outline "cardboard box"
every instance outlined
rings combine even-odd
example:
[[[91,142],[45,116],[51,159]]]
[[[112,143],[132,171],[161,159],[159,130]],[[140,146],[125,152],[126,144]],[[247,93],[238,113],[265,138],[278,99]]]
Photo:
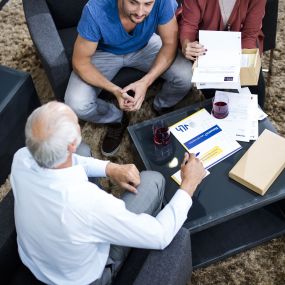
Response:
[[[261,195],[264,195],[268,189],[283,170],[285,166],[285,138],[284,138],[266,129],[262,133],[258,138],[229,172],[229,177]]]
[[[257,85],[258,83],[259,76],[261,67],[261,61],[259,51],[259,49],[242,49],[242,55],[244,56],[242,62],[243,62],[242,66],[244,65],[244,61],[246,63],[246,67],[241,67],[240,72],[240,81],[242,86],[246,86]]]

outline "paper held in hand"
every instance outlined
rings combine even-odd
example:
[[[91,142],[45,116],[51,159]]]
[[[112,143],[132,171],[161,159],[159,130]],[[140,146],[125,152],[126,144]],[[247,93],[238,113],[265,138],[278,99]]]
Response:
[[[217,89],[240,89],[241,85],[257,85],[261,66],[261,61],[258,49],[241,49],[241,32],[217,31],[209,31],[199,30],[199,42],[207,49],[206,54],[198,57],[193,66],[193,73],[192,82],[196,83],[198,89],[212,88]]]
[[[198,57],[197,62],[193,72],[192,82],[197,83],[197,88],[219,88],[236,89],[240,88],[240,79],[239,81],[241,58],[241,32],[215,31],[209,31],[199,30],[199,42],[207,49],[206,54]]]
[[[173,125],[169,128],[172,133],[189,153],[195,153],[201,160],[206,170],[239,150],[242,147],[235,140],[221,129],[214,118],[204,109],[200,110]],[[171,177],[179,184],[181,183],[180,170]]]

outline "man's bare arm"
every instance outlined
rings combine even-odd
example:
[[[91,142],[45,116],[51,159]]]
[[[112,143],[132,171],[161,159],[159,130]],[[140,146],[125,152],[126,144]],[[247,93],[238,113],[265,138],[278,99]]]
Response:
[[[86,82],[101,89],[104,89],[114,94],[117,98],[119,102],[121,109],[123,109],[124,100],[123,95],[121,91],[122,89],[118,86],[114,84],[110,81],[97,69],[95,65],[91,63],[91,58],[97,50],[98,43],[92,42],[85,39],[78,35],[77,40],[76,38],[74,49],[72,61],[73,66],[73,70]],[[132,101],[133,99],[131,96],[128,100]]]
[[[178,27],[175,15],[169,22],[165,24],[158,27],[158,31],[162,41],[162,47],[157,55],[152,67],[146,75],[141,79],[146,81],[149,86],[169,67],[175,58],[177,50],[178,36]]]
[[[175,58],[177,49],[178,25],[175,16],[166,24],[158,26],[158,30],[162,41],[162,46],[157,55],[149,72],[139,80],[126,86],[122,91],[126,92],[131,89],[131,90],[135,91],[135,101],[132,108],[131,106],[128,110],[133,111],[139,110],[143,102],[148,88],[171,64]]]

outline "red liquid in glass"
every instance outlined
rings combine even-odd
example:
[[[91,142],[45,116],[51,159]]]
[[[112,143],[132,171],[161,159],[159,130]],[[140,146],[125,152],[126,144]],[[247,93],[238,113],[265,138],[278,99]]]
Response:
[[[228,114],[228,104],[225,102],[219,101],[214,103],[212,112],[215,118],[221,119],[226,117]]]
[[[169,143],[170,139],[170,133],[168,128],[166,127],[162,127],[164,128],[154,128],[154,143],[156,144],[160,144],[165,145]]]

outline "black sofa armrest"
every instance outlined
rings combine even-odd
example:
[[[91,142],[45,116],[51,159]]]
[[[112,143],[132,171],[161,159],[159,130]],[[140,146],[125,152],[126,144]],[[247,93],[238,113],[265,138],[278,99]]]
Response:
[[[12,190],[6,196],[0,203],[0,257],[1,279],[1,284],[9,284],[10,280],[21,263],[20,260],[17,249],[16,234],[14,219],[14,200]]]
[[[192,261],[191,246],[190,233],[186,228],[181,228],[169,246],[163,250],[151,250],[149,251],[141,249],[133,249],[127,259],[122,268],[119,272],[114,284],[135,285],[185,285],[191,276],[192,270]]]
[[[23,0],[23,6],[28,27],[32,40],[37,50],[42,63],[49,79],[49,81],[52,85],[57,100],[63,101],[63,95],[65,92],[71,71],[71,66],[69,62],[56,27],[45,0]]]

